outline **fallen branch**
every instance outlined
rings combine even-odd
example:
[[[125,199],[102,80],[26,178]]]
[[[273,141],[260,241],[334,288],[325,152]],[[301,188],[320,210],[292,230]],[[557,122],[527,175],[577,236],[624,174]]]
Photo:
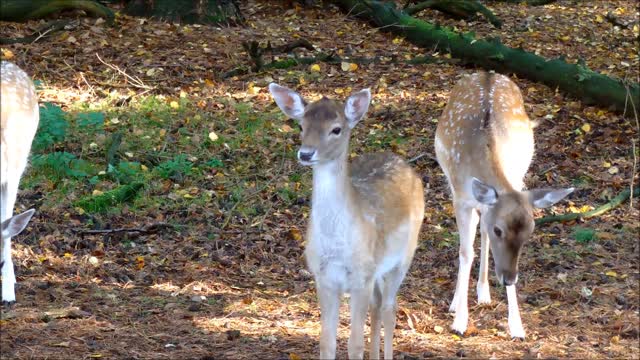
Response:
[[[522,49],[510,48],[502,44],[499,39],[477,39],[473,33],[459,33],[450,28],[439,26],[410,16],[402,10],[395,7],[395,3],[377,0],[332,0],[345,12],[352,13],[365,20],[372,22],[377,27],[406,38],[408,42],[420,47],[450,53],[453,58],[459,59],[466,65],[507,74],[515,74],[519,77],[544,84],[553,89],[557,88],[589,105],[595,104],[621,113],[625,112],[630,104],[637,105],[640,98],[640,84],[629,81],[625,81],[595,72],[582,63],[571,64],[561,59],[548,60],[533,53],[527,52]]]
[[[54,32],[64,29],[67,25],[71,23],[71,20],[57,20],[49,22],[38,28],[35,32],[30,35],[25,37],[15,38],[0,38],[0,44],[4,45],[20,43],[34,43],[47,36]]]
[[[88,15],[105,18],[109,23],[113,22],[115,15],[112,10],[97,2],[89,0],[31,0],[27,1],[21,0],[4,0],[0,2],[0,20],[5,21],[13,21],[20,22],[35,19],[43,18],[51,14],[59,11],[76,9],[85,11]]]
[[[428,8],[430,8],[442,12],[455,18],[468,18],[478,13],[482,14],[489,22],[497,28],[501,28],[502,24],[502,21],[494,15],[492,11],[487,8],[476,0],[428,0],[406,8],[404,12],[410,15],[414,15],[419,12]]]
[[[585,219],[601,215],[610,210],[618,206],[626,200],[632,195],[630,189],[626,189],[617,196],[607,203],[593,210],[579,213],[571,213],[560,215],[543,217],[535,220],[536,225],[539,225],[552,222],[561,222]],[[640,187],[636,187],[633,192],[633,196],[640,196]]]
[[[332,53],[320,53],[316,56],[312,57],[290,57],[283,60],[278,60],[261,66],[261,70],[278,69],[287,69],[295,66],[316,64],[321,62],[331,64],[340,64],[344,62],[354,63],[360,65],[365,65],[373,63],[380,63],[387,62],[394,63],[417,64],[440,63],[455,63],[460,60],[454,59],[436,58],[428,55],[424,56],[417,56],[408,60],[399,60],[396,56],[386,57],[375,57],[369,58],[363,57],[347,58],[343,58]],[[222,79],[246,74],[251,70],[246,66],[242,66],[222,74]]]
[[[155,233],[162,229],[167,228],[175,229],[174,225],[166,223],[155,223],[139,228],[126,228],[106,229],[100,230],[78,229],[70,229],[75,233],[81,235],[97,235],[125,233],[150,234]]]

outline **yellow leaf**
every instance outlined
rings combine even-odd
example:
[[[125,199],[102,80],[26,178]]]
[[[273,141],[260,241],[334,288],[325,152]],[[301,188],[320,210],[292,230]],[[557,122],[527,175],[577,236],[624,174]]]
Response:
[[[13,58],[15,56],[13,52],[11,50],[2,48],[4,49],[0,50],[2,51],[2,58],[7,60]]]
[[[148,172],[148,167],[142,164],[141,165],[141,170],[146,172],[147,170]]]
[[[141,270],[145,265],[145,261],[143,256],[138,256],[136,259],[136,266],[138,270]]]
[[[209,139],[214,142],[219,138],[217,134],[213,131],[208,134]]]
[[[316,64],[313,64],[310,68],[311,71],[314,72],[319,72],[321,69],[320,65]]]
[[[564,36],[560,39],[564,41],[566,41],[564,42],[570,41],[571,38],[568,36]]]
[[[178,109],[179,107],[179,106],[178,102],[174,101],[171,101],[170,103],[170,107],[174,109]]]
[[[67,258],[68,259],[73,257],[74,256],[70,253],[66,252],[64,254],[64,258]]]
[[[285,124],[281,127],[281,130],[286,133],[293,131],[293,130],[289,125]]]
[[[306,83],[306,81],[304,77],[302,76],[300,76],[299,79],[299,84],[301,85],[305,85]]]
[[[99,190],[95,189],[94,191],[93,189],[92,195],[94,196],[98,196],[103,194],[103,192]]]
[[[604,274],[611,277],[615,277],[614,278],[618,276],[616,272],[614,271],[609,271]]]
[[[611,167],[611,163],[607,162],[608,161],[603,161],[602,167],[603,166],[605,168],[609,168]]]
[[[618,344],[620,340],[620,337],[618,335],[611,337],[611,343],[614,344]]]
[[[183,195],[183,198],[190,199],[194,198],[193,196],[187,193]]]
[[[301,357],[298,355],[294,353],[290,353],[289,355],[289,359],[292,360],[301,360]]]
[[[454,340],[459,341],[461,340],[460,336],[457,335],[457,334],[453,334],[451,335]]]
[[[598,23],[602,23],[604,19],[603,18],[602,16],[598,14],[599,15],[596,15],[595,21]]]
[[[398,44],[402,43],[403,39],[401,38],[394,38],[392,42],[394,43],[392,44]]]
[[[586,123],[582,125],[581,129],[585,132],[587,132],[587,133],[591,131],[591,125],[588,123]]]
[[[333,91],[338,94],[343,94],[344,92],[345,91],[341,88],[337,88]]]
[[[80,207],[76,207],[75,209],[79,215],[81,215],[85,214],[85,210],[84,209]]]
[[[358,69],[358,65],[354,63],[351,63],[350,66],[350,71],[354,71]]]

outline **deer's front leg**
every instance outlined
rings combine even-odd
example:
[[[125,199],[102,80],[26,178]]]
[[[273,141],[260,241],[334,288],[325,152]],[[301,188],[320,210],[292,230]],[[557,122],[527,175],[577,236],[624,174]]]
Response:
[[[473,208],[465,206],[459,203],[455,204],[457,226],[458,226],[460,240],[459,259],[459,270],[455,294],[450,309],[455,311],[455,318],[451,329],[461,334],[466,331],[468,320],[468,290],[470,273],[474,255],[473,244],[479,217],[477,211]]]
[[[508,323],[510,334],[513,338],[525,339],[525,332],[522,323],[519,310],[515,285],[511,285],[506,287],[507,296],[508,304]]]
[[[491,302],[490,290],[488,278],[489,249],[490,241],[487,231],[481,223],[480,229],[481,227],[481,247],[480,264],[478,281],[477,286],[478,304],[487,304]]]
[[[364,353],[364,329],[370,300],[373,293],[373,281],[371,281],[363,287],[351,290],[350,306],[351,318],[351,324],[350,335],[348,343],[348,347],[349,359],[363,359]]]
[[[339,314],[340,299],[341,295],[340,291],[319,282],[317,284],[317,292],[320,305],[321,315],[320,355],[320,359],[335,359],[336,347],[336,339]]]

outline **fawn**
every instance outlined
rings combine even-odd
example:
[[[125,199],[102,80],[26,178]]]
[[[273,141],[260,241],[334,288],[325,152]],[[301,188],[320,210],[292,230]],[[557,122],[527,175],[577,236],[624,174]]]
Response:
[[[546,208],[559,201],[572,192],[573,188],[556,190],[550,189],[538,189],[523,191],[523,178],[531,162],[534,151],[534,122],[530,121],[524,109],[522,96],[517,85],[504,75],[482,72],[462,78],[453,88],[450,99],[441,116],[436,130],[435,149],[438,161],[448,180],[453,196],[453,202],[460,239],[459,260],[459,269],[455,294],[449,310],[456,315],[451,329],[462,334],[466,331],[468,320],[468,285],[474,253],[473,246],[478,222],[480,222],[481,242],[480,271],[477,286],[478,304],[491,302],[488,280],[488,252],[490,247],[494,259],[496,276],[499,282],[506,286],[508,305],[508,324],[511,337],[524,338],[525,334],[519,312],[515,287],[518,277],[518,262],[523,246],[534,230],[533,208]]]
[[[2,60],[1,66],[0,117],[1,122],[0,131],[0,199],[1,219],[3,228],[2,235],[2,298],[3,302],[11,303],[15,301],[15,282],[14,266],[11,257],[11,236],[16,234],[15,229],[11,225],[5,233],[5,224],[10,225],[19,185],[20,178],[26,167],[29,153],[39,122],[39,109],[37,97],[34,85],[28,75],[16,65]],[[23,213],[13,221],[24,222]],[[33,212],[24,223],[25,227]]]
[[[384,325],[384,358],[391,359],[393,355],[393,334],[396,323],[396,294],[412,261],[424,215],[424,198],[422,181],[407,163],[391,153],[364,154],[349,165],[349,140],[351,131],[367,112],[371,99],[370,91],[366,89],[351,95],[344,104],[324,97],[310,105],[296,92],[273,83],[268,87],[280,109],[288,116],[298,121],[301,128],[301,146],[297,154],[300,164],[313,167],[312,205],[305,254],[308,266],[314,275],[321,314],[320,359],[335,358],[340,299],[343,293],[350,293],[351,331],[348,346],[349,358],[362,359],[364,350],[364,327],[369,306],[371,306],[371,329],[370,358],[380,358],[380,327]]]

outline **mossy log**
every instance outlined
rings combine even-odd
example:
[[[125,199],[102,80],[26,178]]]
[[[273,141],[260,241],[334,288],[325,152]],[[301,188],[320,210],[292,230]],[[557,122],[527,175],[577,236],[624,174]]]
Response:
[[[144,184],[139,182],[134,182],[134,183],[121,186],[113,190],[104,193],[100,195],[92,196],[79,200],[76,205],[91,213],[99,213],[104,212],[110,208],[129,201],[136,197],[140,190],[144,188]]]
[[[633,116],[635,110],[640,109],[640,86],[636,83],[626,82],[591,71],[585,64],[571,64],[561,59],[549,60],[521,49],[508,48],[497,39],[477,39],[473,33],[458,33],[449,28],[439,26],[411,17],[392,3],[373,0],[333,0],[343,10],[371,22],[383,29],[405,37],[409,42],[422,47],[451,53],[452,57],[459,59],[464,63],[503,73],[513,73],[520,77],[544,84],[552,88],[558,88],[565,93],[578,99],[585,103],[612,109],[627,116]]]
[[[552,222],[560,222],[571,221],[581,219],[585,219],[601,215],[618,206],[631,197],[631,190],[628,188],[623,191],[609,202],[593,210],[580,213],[570,213],[562,215],[557,215],[540,218],[535,220],[536,225],[539,225]],[[633,197],[636,197],[640,196],[640,187],[636,187],[633,192]]]
[[[502,22],[499,18],[494,15],[492,11],[487,8],[476,0],[427,0],[406,8],[403,11],[409,15],[414,15],[422,10],[430,8],[441,12],[455,18],[467,19],[474,16],[477,12],[481,14],[492,24],[497,28],[501,28]]]
[[[108,8],[92,0],[2,0],[0,3],[0,20],[5,21],[9,21],[22,22],[30,20],[42,18],[59,11],[66,10],[83,10],[88,14],[95,17],[103,17],[110,21],[114,20],[114,13]]]

